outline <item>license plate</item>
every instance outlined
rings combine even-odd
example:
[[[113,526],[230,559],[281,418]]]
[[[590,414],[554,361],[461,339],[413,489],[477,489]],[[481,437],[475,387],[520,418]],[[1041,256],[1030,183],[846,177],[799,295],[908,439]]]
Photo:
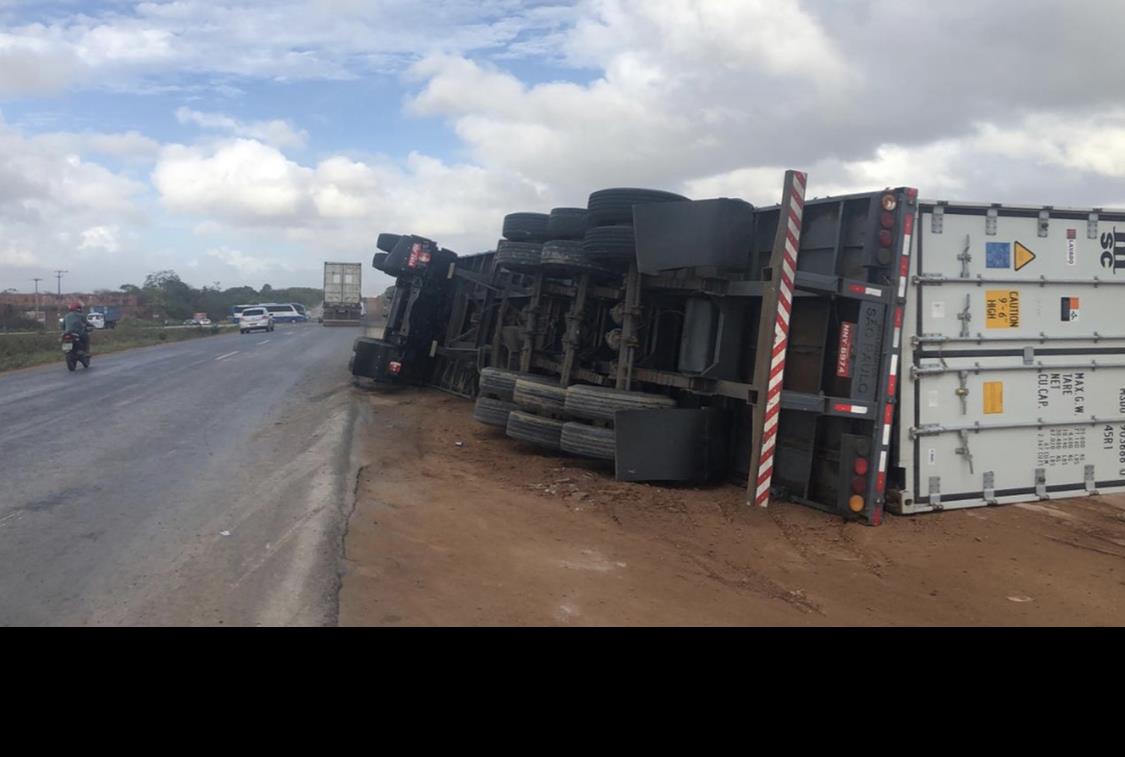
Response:
[[[71,343],[63,343],[62,348],[63,352],[69,352],[72,350],[73,346]]]

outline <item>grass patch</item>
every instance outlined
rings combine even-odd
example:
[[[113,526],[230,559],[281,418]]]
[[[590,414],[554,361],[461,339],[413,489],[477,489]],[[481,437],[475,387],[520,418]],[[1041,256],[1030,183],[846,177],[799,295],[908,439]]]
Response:
[[[124,321],[115,329],[99,330],[91,333],[91,346],[94,357],[104,354],[139,347],[190,340],[230,332],[236,327],[232,325],[205,327],[167,328],[139,325]],[[0,372],[55,362],[63,362],[60,344],[61,332],[47,331],[39,334],[0,335]]]

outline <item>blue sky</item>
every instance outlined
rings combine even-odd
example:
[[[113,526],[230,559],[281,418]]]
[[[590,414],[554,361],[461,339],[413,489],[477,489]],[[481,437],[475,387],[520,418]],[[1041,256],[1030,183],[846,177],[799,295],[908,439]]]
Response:
[[[194,284],[316,285],[324,259],[369,262],[378,231],[421,233],[464,253],[494,245],[504,212],[581,204],[590,191],[607,186],[652,186],[702,197],[737,196],[758,203],[774,203],[785,167],[809,171],[811,193],[820,195],[908,184],[935,198],[1062,205],[1125,205],[1125,65],[1119,60],[1116,30],[1125,25],[1125,5],[1083,0],[1043,3],[897,0],[588,0],[574,2],[354,0],[177,0],[173,2],[0,2],[0,289],[28,290],[31,277],[66,267],[68,289],[113,288],[169,267]],[[375,294],[389,282],[368,267],[366,290]]]

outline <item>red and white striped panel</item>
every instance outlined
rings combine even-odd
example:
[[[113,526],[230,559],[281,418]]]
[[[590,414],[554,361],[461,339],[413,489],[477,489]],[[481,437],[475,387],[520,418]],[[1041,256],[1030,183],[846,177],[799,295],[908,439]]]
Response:
[[[763,426],[761,451],[756,480],[754,504],[764,507],[768,504],[776,446],[782,389],[801,229],[807,174],[790,170],[786,178],[787,195],[784,199],[780,209],[779,222],[787,222],[787,229],[782,266],[778,280],[778,299],[770,370]]]

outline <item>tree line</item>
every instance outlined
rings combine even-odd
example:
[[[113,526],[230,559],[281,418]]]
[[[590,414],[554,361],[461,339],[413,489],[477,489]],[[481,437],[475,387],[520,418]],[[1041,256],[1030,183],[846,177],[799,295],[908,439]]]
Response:
[[[268,302],[289,303],[298,303],[308,307],[320,305],[323,300],[323,289],[303,287],[274,288],[267,283],[259,290],[246,286],[221,289],[216,281],[215,286],[196,288],[182,281],[173,270],[164,270],[147,275],[142,285],[124,284],[119,288],[121,292],[138,297],[143,312],[157,319],[177,320],[190,318],[194,313],[206,313],[213,319],[226,317],[234,306]]]

